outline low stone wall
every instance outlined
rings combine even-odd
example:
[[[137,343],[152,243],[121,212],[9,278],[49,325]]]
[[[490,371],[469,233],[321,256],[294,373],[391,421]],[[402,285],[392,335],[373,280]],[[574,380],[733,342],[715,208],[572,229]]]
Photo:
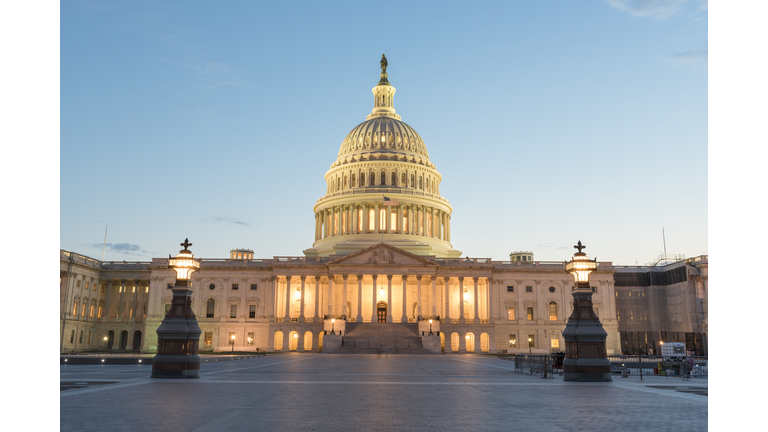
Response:
[[[323,338],[323,344],[322,353],[331,353],[337,350],[341,347],[342,337],[341,335],[333,335],[328,334],[320,336]]]

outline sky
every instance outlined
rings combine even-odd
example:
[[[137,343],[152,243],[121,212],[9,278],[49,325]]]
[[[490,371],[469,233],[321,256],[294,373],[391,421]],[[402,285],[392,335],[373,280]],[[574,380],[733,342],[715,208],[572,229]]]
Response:
[[[611,0],[527,2],[386,2],[231,2],[215,6],[205,2],[81,1],[60,2],[60,248],[101,259],[107,225],[105,260],[147,260],[177,252],[185,237],[198,258],[225,258],[232,248],[253,248],[256,257],[297,256],[312,246],[314,227],[313,205],[325,192],[324,174],[335,160],[343,139],[373,108],[372,88],[379,80],[381,53],[387,54],[389,79],[397,91],[393,104],[403,120],[419,132],[443,180],[439,192],[453,205],[451,243],[466,256],[508,260],[510,251],[533,251],[536,260],[568,261],[580,239],[591,257],[620,264],[648,264],[665,251],[690,257],[708,253],[708,3],[700,0]]]

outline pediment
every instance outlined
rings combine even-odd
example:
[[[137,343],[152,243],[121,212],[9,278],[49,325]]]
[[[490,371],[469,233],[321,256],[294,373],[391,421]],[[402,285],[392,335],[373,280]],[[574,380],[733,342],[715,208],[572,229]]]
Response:
[[[406,266],[426,266],[424,265],[436,266],[437,264],[430,260],[384,243],[380,243],[370,247],[336,259],[327,263],[327,265],[357,265]]]

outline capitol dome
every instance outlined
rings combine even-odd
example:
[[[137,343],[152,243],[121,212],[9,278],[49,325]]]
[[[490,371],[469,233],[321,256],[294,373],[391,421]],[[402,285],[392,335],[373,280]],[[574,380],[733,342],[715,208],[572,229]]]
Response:
[[[441,175],[430,161],[426,146],[420,135],[397,114],[392,103],[396,90],[388,81],[386,56],[382,56],[380,81],[372,90],[374,97],[374,107],[363,122],[354,127],[343,140],[336,159],[325,174],[326,194],[317,201],[314,207],[315,221],[315,240],[313,247],[304,251],[307,257],[316,257],[346,255],[382,242],[421,256],[435,256],[439,258],[458,258],[462,253],[452,248],[450,241],[450,223],[452,208],[447,200],[440,195]]]

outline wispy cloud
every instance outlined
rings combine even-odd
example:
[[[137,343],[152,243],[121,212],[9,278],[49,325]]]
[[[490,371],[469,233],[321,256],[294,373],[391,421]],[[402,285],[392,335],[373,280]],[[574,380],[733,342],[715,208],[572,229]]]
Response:
[[[608,5],[622,11],[629,13],[634,16],[644,17],[648,17],[656,19],[664,19],[669,17],[676,13],[688,0],[605,0]]]
[[[673,54],[670,57],[671,59],[676,65],[681,66],[687,65],[703,61],[706,63],[708,60],[708,52],[707,48],[702,50],[691,50],[679,53]]]
[[[153,253],[142,249],[139,245],[126,243],[106,243],[106,246],[102,243],[97,243],[88,245],[94,248],[101,249],[105,246],[107,251],[121,254],[126,255],[142,255],[151,254]]]
[[[202,221],[207,222],[226,223],[244,226],[249,227],[250,223],[244,220],[236,218],[216,217],[212,217],[207,220]]]
[[[250,83],[238,77],[235,71],[230,65],[220,62],[208,62],[206,63],[188,63],[181,65],[186,69],[192,71],[200,80],[199,86],[213,89],[224,86],[240,86],[250,88],[254,87]]]
[[[547,243],[545,244],[538,244],[537,247],[542,248],[555,248],[559,250],[566,249],[568,249],[568,246],[560,246],[554,243]]]

